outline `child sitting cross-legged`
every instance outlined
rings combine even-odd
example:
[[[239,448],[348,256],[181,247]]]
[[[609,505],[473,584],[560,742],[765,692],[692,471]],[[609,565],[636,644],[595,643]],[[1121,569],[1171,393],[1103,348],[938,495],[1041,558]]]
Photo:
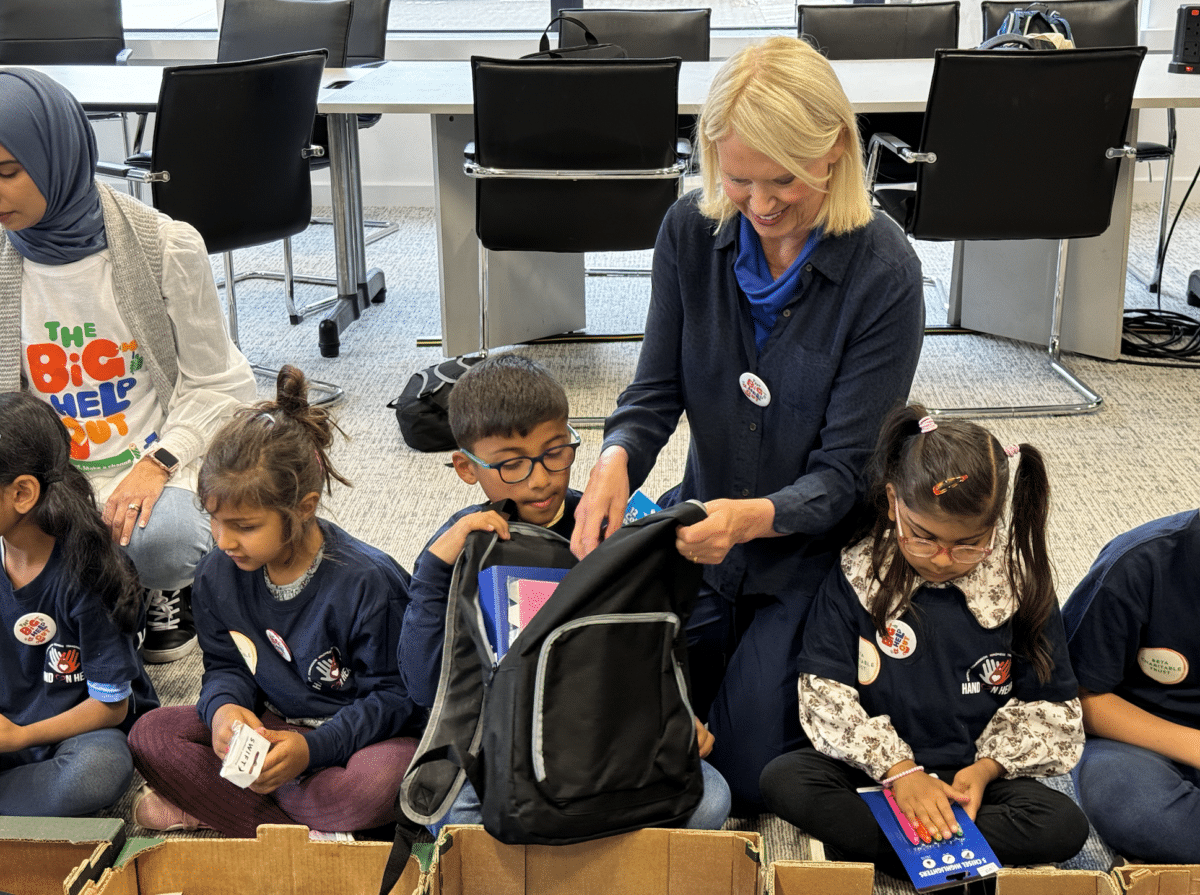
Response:
[[[580,438],[568,423],[568,400],[560,384],[538,363],[513,353],[488,357],[470,369],[454,386],[449,401],[449,420],[459,449],[452,456],[453,469],[466,484],[479,484],[491,504],[512,499],[520,522],[545,527],[569,540],[580,494],[568,486]],[[400,646],[400,668],[410,695],[418,706],[433,707],[438,685],[448,598],[454,565],[471,531],[490,531],[507,540],[509,518],[484,504],[474,504],[454,514],[439,529],[416,560]],[[704,796],[687,824],[692,829],[720,829],[729,813],[729,786],[715,769],[703,761]],[[480,800],[468,782],[441,822],[429,828],[435,833],[446,823],[481,823]],[[712,735],[697,722],[701,758],[712,750]]]

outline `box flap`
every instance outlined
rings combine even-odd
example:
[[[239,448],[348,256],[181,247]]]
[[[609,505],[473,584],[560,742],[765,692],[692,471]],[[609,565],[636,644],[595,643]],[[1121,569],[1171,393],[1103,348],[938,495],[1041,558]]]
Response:
[[[1114,875],[1119,882],[1120,887],[1130,895],[1197,895],[1200,891],[1200,865],[1148,865],[1132,864],[1116,868]]]
[[[73,818],[0,816],[0,840],[34,840],[77,843],[91,843],[117,840],[124,841],[124,822],[117,818]]]
[[[1004,868],[997,873],[997,895],[1118,895],[1118,890],[1111,875],[1097,871],[1042,869],[1010,869]]]
[[[872,895],[875,867],[869,863],[811,861],[777,861],[771,863],[768,873],[768,889],[776,895],[811,895],[816,892],[825,895]]]
[[[0,891],[21,895],[45,895],[50,892],[76,892],[84,886],[89,875],[98,875],[112,862],[125,840],[124,823],[117,818],[31,818],[10,816],[0,820]]]

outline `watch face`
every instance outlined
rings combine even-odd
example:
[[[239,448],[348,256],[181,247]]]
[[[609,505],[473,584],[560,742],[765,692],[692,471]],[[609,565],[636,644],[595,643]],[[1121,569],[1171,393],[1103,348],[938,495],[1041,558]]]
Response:
[[[165,467],[172,470],[179,465],[179,461],[177,457],[163,448],[151,452],[151,456]]]

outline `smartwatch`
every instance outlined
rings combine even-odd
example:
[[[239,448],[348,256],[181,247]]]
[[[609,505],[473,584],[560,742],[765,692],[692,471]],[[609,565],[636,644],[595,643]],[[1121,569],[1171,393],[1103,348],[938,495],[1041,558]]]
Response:
[[[147,453],[145,456],[171,476],[177,471],[180,465],[179,459],[173,454],[164,448],[160,447]]]

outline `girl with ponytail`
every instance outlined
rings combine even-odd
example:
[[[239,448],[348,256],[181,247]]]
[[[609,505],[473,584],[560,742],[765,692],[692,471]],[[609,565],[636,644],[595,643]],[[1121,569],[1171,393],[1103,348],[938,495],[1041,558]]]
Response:
[[[1081,848],[1089,833],[1086,819],[1070,799],[1031,778],[1066,773],[1078,761],[1084,738],[1076,682],[1069,663],[1046,545],[1050,487],[1041,453],[1026,443],[1005,448],[991,433],[970,421],[933,421],[918,404],[896,410],[883,426],[871,466],[870,520],[864,537],[845,550],[810,611],[799,660],[800,722],[814,745],[777,758],[763,770],[762,789],[770,809],[822,841],[838,859],[873,862],[896,877],[906,877],[897,856],[856,788],[883,784],[914,828],[940,841],[960,832],[952,806],[958,804],[976,823],[1003,864],[1065,862]]]
[[[87,478],[69,462],[70,435],[49,405],[23,392],[0,393],[0,544],[5,574],[0,581],[0,800],[1,815],[78,816],[102,810],[124,795],[134,770],[125,736],[135,717],[159,703],[139,658],[133,636],[140,624],[141,592],[135,573],[103,523]]]
[[[141,719],[129,735],[135,763],[148,782],[132,806],[135,823],[156,830],[213,828],[228,836],[253,838],[260,823],[304,824],[316,832],[349,832],[396,821],[395,795],[418,741],[407,735],[415,712],[398,673],[397,653],[402,615],[408,602],[408,573],[387,555],[315,515],[323,493],[330,493],[333,481],[349,485],[327,456],[336,426],[323,409],[308,404],[306,379],[298,369],[286,365],[278,375],[276,399],[241,409],[214,437],[199,475],[198,496],[210,518],[216,548],[200,562],[193,592],[194,613],[205,667],[198,706],[163,707]],[[260,777],[245,790],[220,777],[222,762],[239,723],[260,732],[271,744]]]

